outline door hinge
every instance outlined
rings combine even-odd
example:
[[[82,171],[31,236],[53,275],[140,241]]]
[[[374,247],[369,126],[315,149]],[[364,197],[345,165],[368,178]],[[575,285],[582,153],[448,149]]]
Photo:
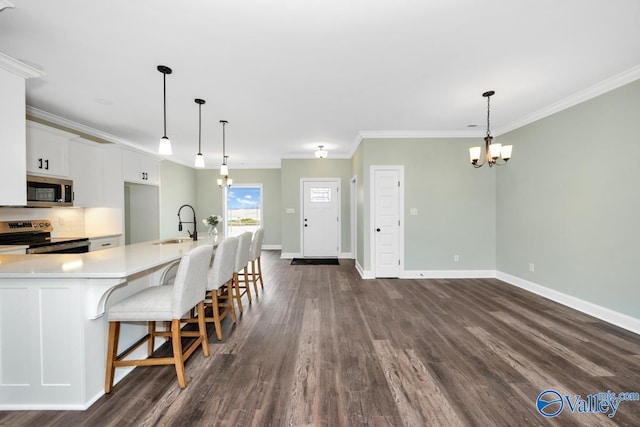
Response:
[[[400,267],[400,260],[398,260],[398,264]]]
[[[398,226],[400,226],[400,220],[398,220]]]
[[[398,181],[398,187],[400,187],[401,183],[400,185],[400,181]]]

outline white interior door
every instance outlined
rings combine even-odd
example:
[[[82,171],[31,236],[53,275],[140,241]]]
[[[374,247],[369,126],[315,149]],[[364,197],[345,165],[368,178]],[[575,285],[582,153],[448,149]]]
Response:
[[[399,277],[400,271],[400,221],[399,213],[400,205],[399,170],[374,170],[374,247],[374,267],[375,277]]]
[[[339,191],[339,180],[315,181],[303,180],[302,190],[303,194],[302,230],[303,244],[303,257],[338,257],[339,215],[340,198]]]

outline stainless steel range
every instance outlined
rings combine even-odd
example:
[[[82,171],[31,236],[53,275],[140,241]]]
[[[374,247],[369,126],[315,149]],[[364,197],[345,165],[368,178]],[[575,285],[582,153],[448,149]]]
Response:
[[[50,220],[20,220],[16,221],[0,221],[0,245],[29,245],[25,252],[28,254],[49,254],[72,253],[84,253],[89,251],[90,242],[88,238],[52,238],[51,233],[53,230]]]

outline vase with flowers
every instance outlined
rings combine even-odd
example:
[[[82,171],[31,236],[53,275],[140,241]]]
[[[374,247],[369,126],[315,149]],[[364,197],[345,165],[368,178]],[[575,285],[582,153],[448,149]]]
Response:
[[[222,219],[220,215],[211,215],[206,218],[202,220],[204,224],[208,226],[208,234],[210,237],[214,237],[218,235],[217,226],[222,220]]]

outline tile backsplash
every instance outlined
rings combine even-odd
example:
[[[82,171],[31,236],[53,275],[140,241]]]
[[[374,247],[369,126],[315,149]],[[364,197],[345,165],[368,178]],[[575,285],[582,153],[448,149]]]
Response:
[[[47,219],[51,221],[53,228],[52,237],[77,237],[101,235],[122,234],[122,210],[115,208],[92,208],[88,209],[80,208],[0,208],[0,220],[4,221],[17,220],[24,220]]]

